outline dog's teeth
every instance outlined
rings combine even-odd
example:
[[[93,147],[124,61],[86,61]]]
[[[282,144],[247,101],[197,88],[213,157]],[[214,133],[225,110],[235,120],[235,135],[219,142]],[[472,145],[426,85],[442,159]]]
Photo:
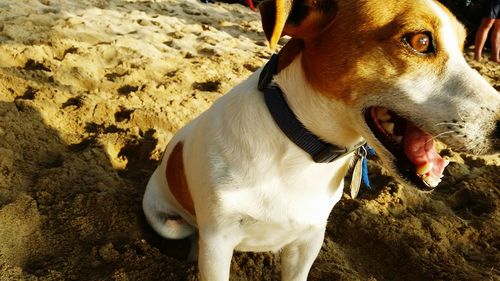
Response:
[[[445,159],[444,162],[443,170],[445,168],[449,165],[450,161],[447,159]],[[444,174],[441,174],[440,177],[441,180],[444,176]]]
[[[395,136],[394,139],[398,144],[402,144],[403,138],[403,136]]]
[[[391,122],[384,122],[383,121],[382,126],[386,132],[390,134],[391,135],[395,134],[394,133],[394,128],[395,124]]]
[[[420,166],[418,166],[416,171],[417,175],[424,175],[431,171],[433,167],[433,163],[431,162],[427,162],[427,163]]]
[[[391,119],[391,115],[387,114],[386,115],[380,116],[379,119],[380,120],[383,122],[388,121]]]
[[[438,185],[441,181],[441,179],[430,176],[425,175],[421,178],[431,187],[437,187]]]
[[[442,180],[441,179],[433,178],[433,182],[430,183],[430,186],[435,187],[436,187],[440,184]]]
[[[388,113],[388,109],[384,108],[377,108],[376,111],[376,115],[379,120],[383,122],[385,122],[391,119],[391,115]]]

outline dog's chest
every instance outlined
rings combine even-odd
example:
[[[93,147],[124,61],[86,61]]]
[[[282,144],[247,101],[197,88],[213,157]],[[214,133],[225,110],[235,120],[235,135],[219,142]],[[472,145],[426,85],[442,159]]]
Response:
[[[342,169],[328,172],[318,171],[303,178],[300,176],[288,177],[286,181],[279,177],[269,177],[262,184],[247,188],[234,189],[224,194],[220,194],[223,198],[222,212],[227,214],[239,222],[238,231],[242,237],[240,244],[235,249],[245,251],[275,251],[292,242],[311,233],[324,230],[330,211],[342,195]]]
[[[247,217],[240,220],[240,222],[244,237],[235,249],[239,251],[254,251],[258,252],[263,251],[278,251],[286,245],[296,240],[309,234],[323,229],[323,224],[316,225],[309,223],[296,221],[292,219],[285,221],[262,221],[256,220],[253,218]]]

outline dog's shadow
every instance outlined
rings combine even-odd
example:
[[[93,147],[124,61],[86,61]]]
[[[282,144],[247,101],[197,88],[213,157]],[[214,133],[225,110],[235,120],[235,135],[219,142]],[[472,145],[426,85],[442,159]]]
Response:
[[[108,280],[114,276],[127,276],[132,280],[171,280],[186,280],[193,265],[184,261],[188,251],[187,242],[161,240],[147,227],[142,213],[141,202],[145,184],[155,164],[147,158],[156,145],[152,136],[147,134],[122,148],[122,157],[129,161],[126,168],[120,171],[113,169],[106,152],[101,145],[97,133],[79,137],[80,141],[73,144],[64,140],[70,138],[61,134],[46,123],[52,116],[38,112],[37,89],[31,88],[19,93],[12,89],[11,96],[16,96],[12,102],[0,102],[0,264],[4,265],[0,271],[0,275],[18,278],[60,276],[64,279],[92,280],[92,276],[100,280]]]

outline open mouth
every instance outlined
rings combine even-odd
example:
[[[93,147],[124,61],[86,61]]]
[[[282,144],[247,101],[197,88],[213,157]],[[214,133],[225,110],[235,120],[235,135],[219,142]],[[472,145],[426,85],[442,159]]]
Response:
[[[442,158],[435,149],[433,137],[429,134],[423,131],[410,121],[383,107],[371,107],[366,110],[365,115],[365,119],[369,127],[375,136],[379,141],[396,159],[394,164],[401,177],[405,180],[413,184],[419,189],[427,191],[434,189],[440,183],[443,176],[443,172],[449,161]]]

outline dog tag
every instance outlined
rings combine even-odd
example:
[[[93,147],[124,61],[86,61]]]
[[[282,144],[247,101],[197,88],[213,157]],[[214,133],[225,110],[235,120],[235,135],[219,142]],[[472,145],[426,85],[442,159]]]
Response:
[[[359,157],[356,161],[352,175],[351,183],[350,186],[351,198],[354,199],[357,197],[360,188],[362,176],[362,164],[364,157]]]
[[[364,144],[363,146],[359,147],[357,151],[356,152],[356,161],[352,175],[351,183],[350,187],[351,193],[351,198],[354,199],[356,198],[359,192],[363,175],[363,169],[366,169],[365,172],[367,172],[366,164],[366,158],[369,152],[368,151]]]

